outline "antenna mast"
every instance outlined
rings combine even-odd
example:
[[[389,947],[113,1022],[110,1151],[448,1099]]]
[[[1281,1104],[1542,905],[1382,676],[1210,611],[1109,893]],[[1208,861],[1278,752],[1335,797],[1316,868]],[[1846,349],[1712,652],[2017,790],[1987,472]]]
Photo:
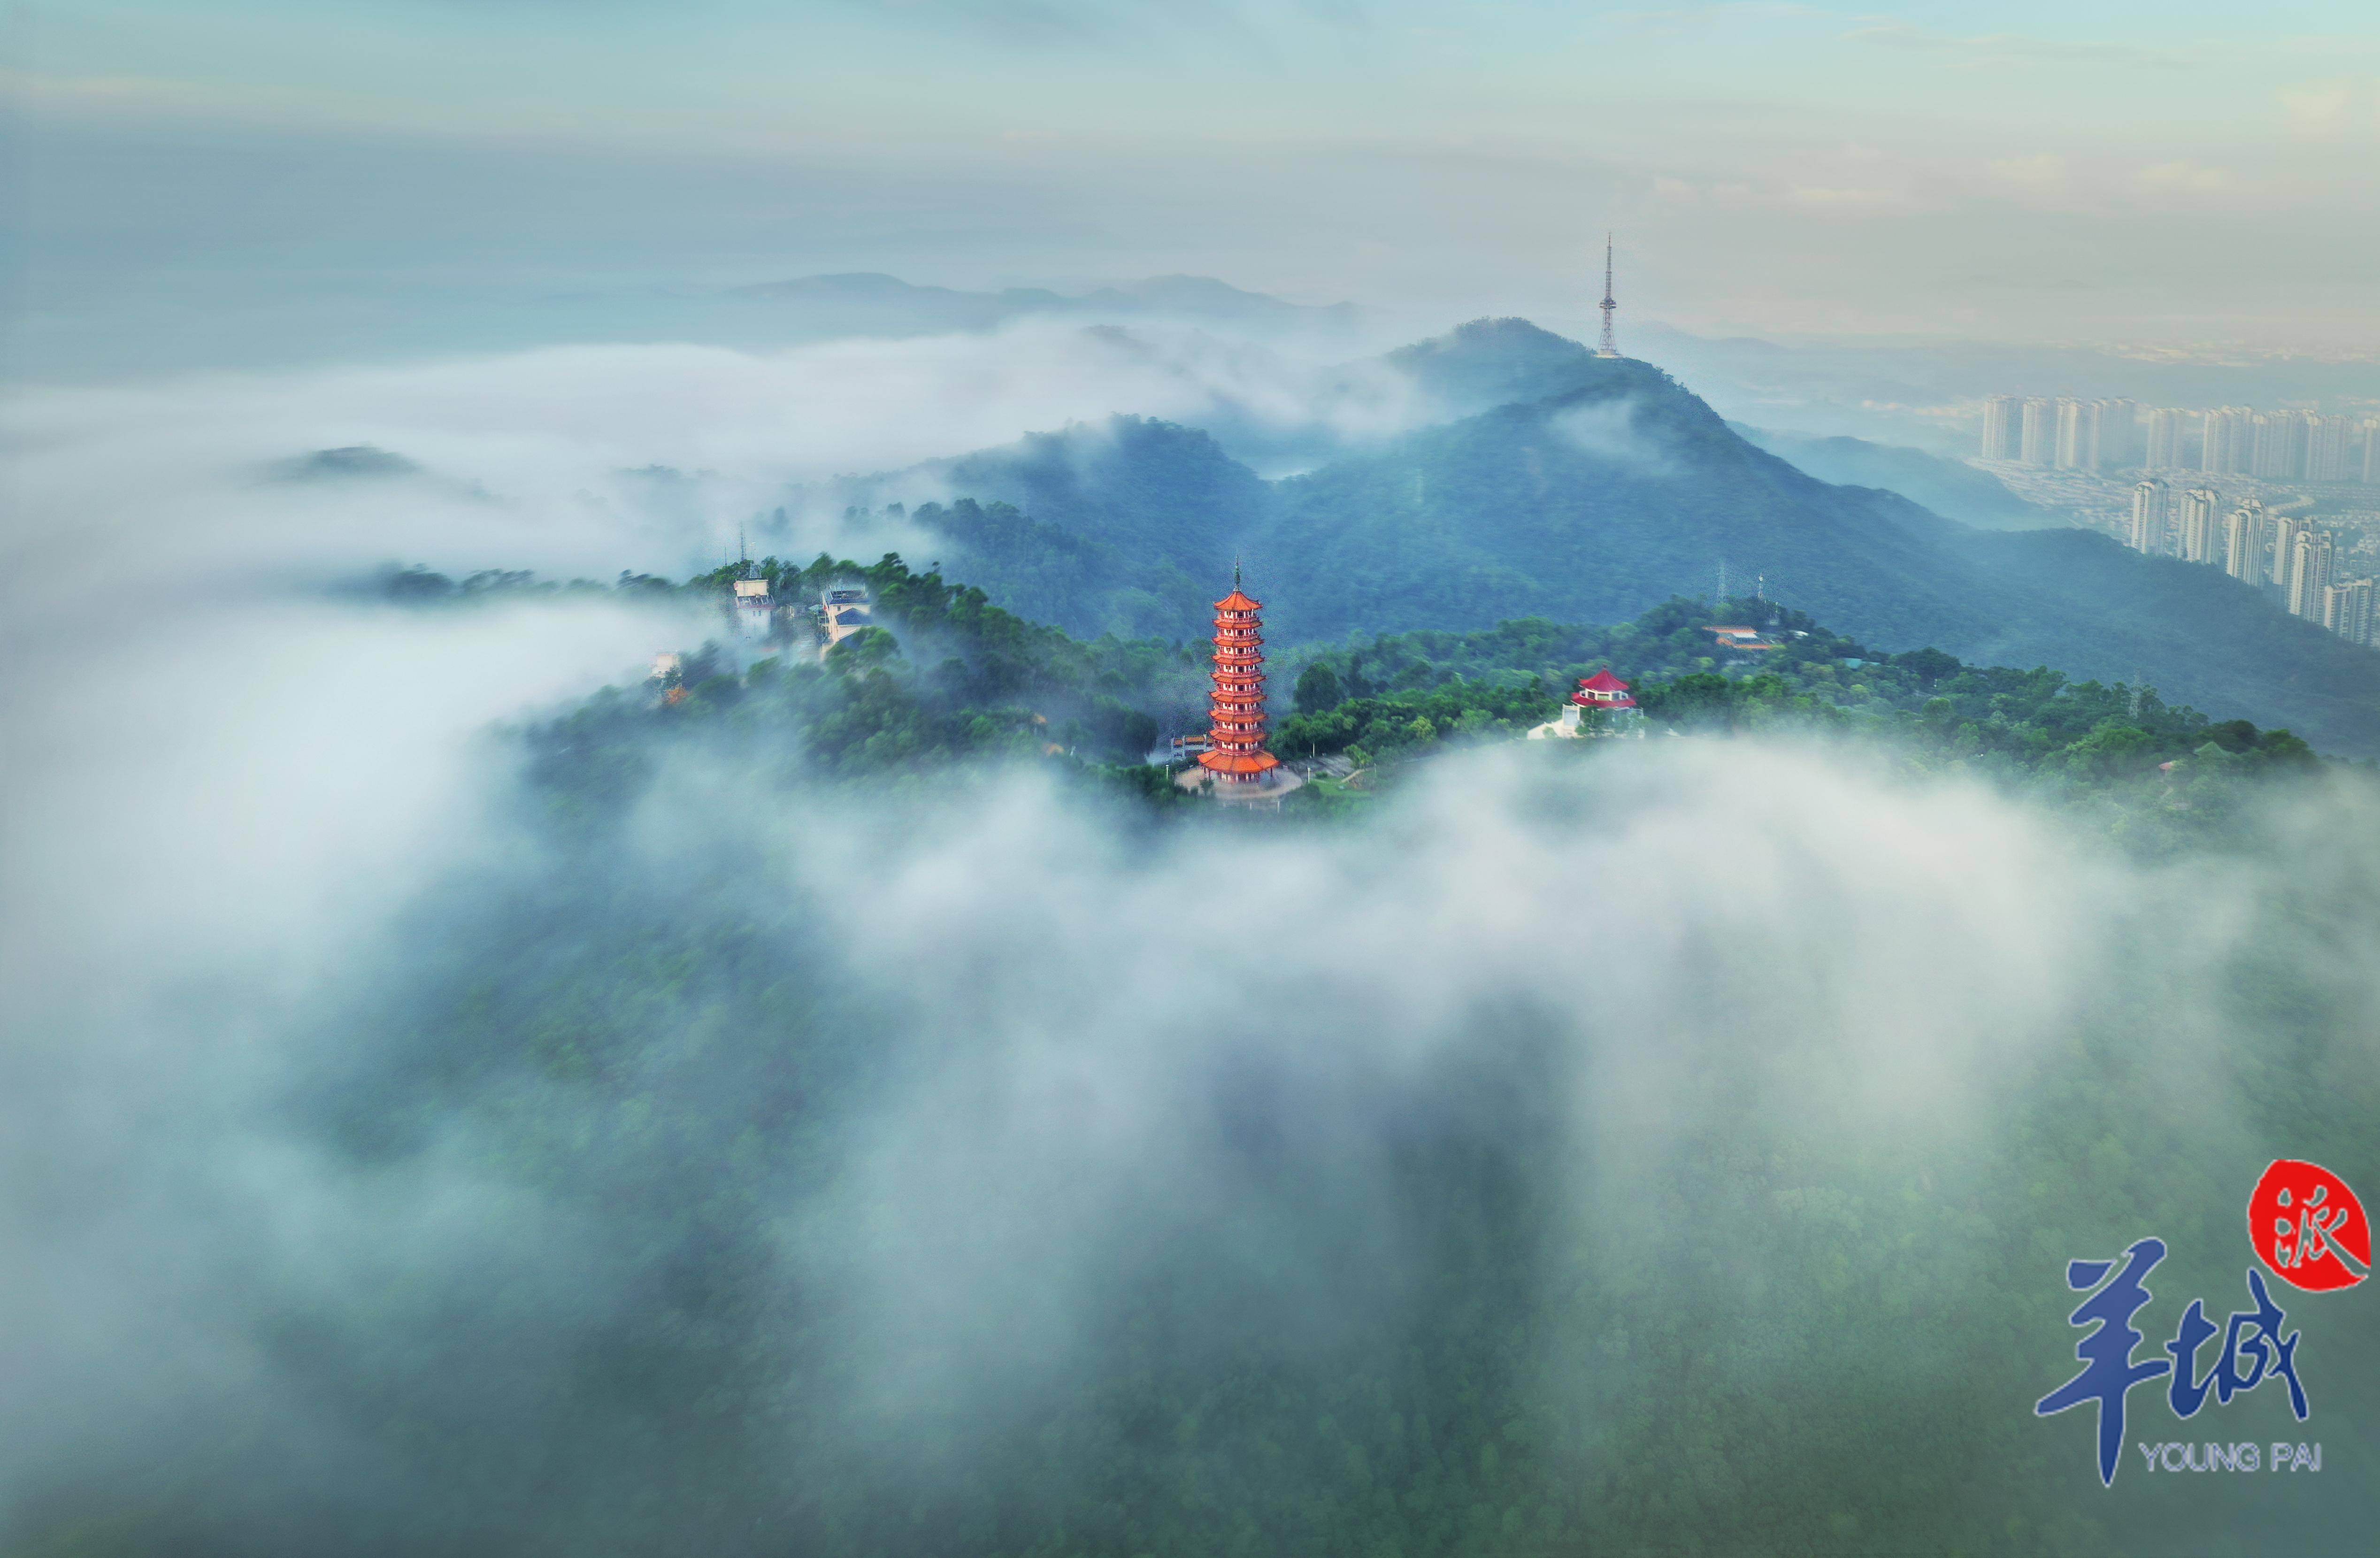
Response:
[[[1616,308],[1612,286],[1613,273],[1611,235],[1607,233],[1606,286],[1599,307],[1602,318],[1600,339],[1597,356],[1604,358],[1617,358],[1621,355],[1617,348],[1612,318]]]

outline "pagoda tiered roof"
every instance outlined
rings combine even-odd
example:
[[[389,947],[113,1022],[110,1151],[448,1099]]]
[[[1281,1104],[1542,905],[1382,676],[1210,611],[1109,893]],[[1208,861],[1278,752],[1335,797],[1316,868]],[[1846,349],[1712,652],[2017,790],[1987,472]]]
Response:
[[[1263,749],[1266,726],[1262,641],[1257,615],[1262,604],[1239,588],[1236,566],[1233,590],[1216,603],[1209,740],[1210,749],[1197,756],[1203,768],[1237,783],[1252,782],[1281,765],[1279,758]]]

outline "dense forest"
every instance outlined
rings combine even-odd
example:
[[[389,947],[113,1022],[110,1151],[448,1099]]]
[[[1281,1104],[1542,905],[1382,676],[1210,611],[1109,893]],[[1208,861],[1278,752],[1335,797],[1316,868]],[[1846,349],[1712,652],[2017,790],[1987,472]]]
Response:
[[[1555,717],[1577,680],[1608,667],[1633,684],[1645,730],[1666,737],[1755,734],[1853,743],[1907,773],[1963,774],[2085,812],[2139,848],[2171,850],[2222,836],[2258,777],[2312,771],[2319,760],[2296,736],[2169,704],[2153,688],[2072,681],[2051,669],[1968,665],[1935,648],[1885,654],[1830,630],[1805,612],[1744,596],[1712,605],[1680,598],[1609,627],[1521,618],[1473,634],[1429,630],[1297,646],[1275,657],[1274,751],[1288,761],[1343,756],[1362,771],[1355,793],[1330,781],[1293,798],[1292,811],[1342,811],[1413,777],[1431,756],[1514,739]],[[1109,637],[1085,641],[993,607],[982,589],[917,572],[891,554],[871,565],[832,559],[731,565],[680,584],[628,574],[611,589],[683,593],[723,604],[729,581],[745,574],[767,578],[780,598],[807,599],[831,579],[864,583],[875,598],[878,626],[819,656],[808,636],[742,663],[710,644],[642,689],[610,689],[534,732],[541,769],[561,794],[590,786],[614,798],[651,772],[657,753],[677,739],[761,744],[808,773],[879,784],[1027,756],[1169,804],[1180,798],[1147,757],[1164,736],[1202,728],[1207,643]],[[396,600],[436,601],[555,589],[525,574],[488,573],[456,584],[417,570],[383,575],[381,588]],[[1711,623],[1754,625],[1767,649],[1734,650],[1715,642]]]
[[[1607,667],[1633,682],[1647,732],[1684,735],[1753,733],[1853,741],[1911,773],[1949,773],[1982,779],[2069,809],[2087,809],[2137,846],[2168,850],[2221,834],[2259,776],[2307,772],[2318,763],[2312,748],[2293,735],[2167,703],[2153,688],[2075,682],[2050,669],[1971,666],[1934,648],[1884,654],[1828,630],[1807,614],[1754,597],[1720,603],[1677,600],[1610,627],[1523,619],[1474,634],[1422,631],[1292,651],[1295,712],[1278,724],[1272,746],[1288,758],[1344,751],[1362,762],[1404,762],[1464,739],[1506,738],[1554,715],[1574,682]],[[1754,625],[1771,647],[1755,651],[1722,648],[1706,629],[1712,623]]]

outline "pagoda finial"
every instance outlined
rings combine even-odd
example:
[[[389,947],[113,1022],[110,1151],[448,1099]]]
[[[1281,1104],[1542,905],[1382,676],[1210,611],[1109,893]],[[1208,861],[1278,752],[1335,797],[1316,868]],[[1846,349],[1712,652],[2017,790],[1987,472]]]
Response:
[[[1233,587],[1235,590],[1240,589],[1242,584],[1242,568],[1241,558],[1235,554],[1234,565],[1234,582]]]

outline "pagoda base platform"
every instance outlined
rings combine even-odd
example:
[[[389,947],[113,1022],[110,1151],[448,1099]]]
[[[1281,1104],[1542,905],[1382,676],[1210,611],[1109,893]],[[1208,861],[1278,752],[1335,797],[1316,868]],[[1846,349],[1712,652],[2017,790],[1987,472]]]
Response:
[[[1208,797],[1220,804],[1278,809],[1282,797],[1304,785],[1307,781],[1284,764],[1267,771],[1262,778],[1252,782],[1232,782],[1194,764],[1173,775],[1176,787]]]

